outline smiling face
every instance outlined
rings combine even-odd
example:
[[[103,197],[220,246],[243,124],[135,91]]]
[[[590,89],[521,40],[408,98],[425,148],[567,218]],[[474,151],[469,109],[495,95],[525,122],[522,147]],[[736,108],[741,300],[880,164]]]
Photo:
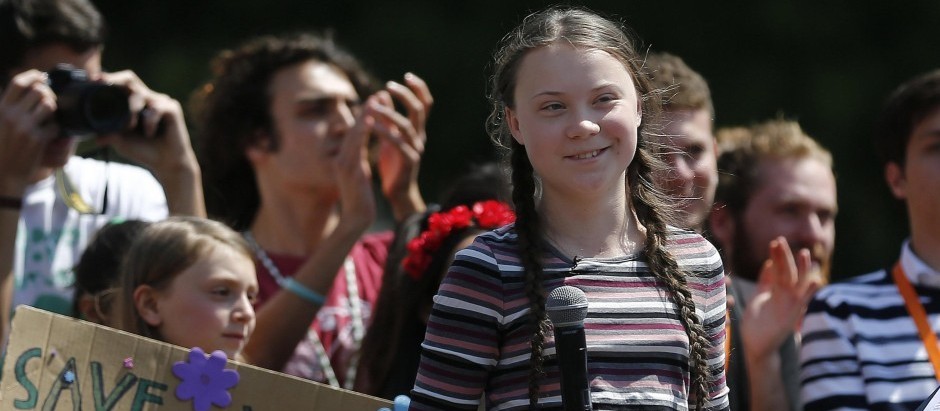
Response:
[[[514,92],[514,107],[507,110],[507,120],[514,139],[525,147],[530,163],[541,178],[544,196],[594,196],[614,190],[624,191],[626,169],[633,160],[637,147],[637,134],[641,119],[639,100],[632,78],[624,63],[604,51],[576,48],[564,43],[556,43],[527,52],[516,73],[517,82]]]
[[[164,289],[157,290],[145,285],[138,287],[138,292],[143,289],[153,293],[153,309],[143,316],[146,322],[157,329],[164,341],[187,348],[200,347],[205,351],[222,350],[231,359],[243,349],[255,326],[255,314],[251,304],[259,291],[253,262],[246,256],[227,246],[215,246],[201,259],[175,276]]]
[[[270,175],[279,182],[306,187],[336,187],[330,163],[339,152],[344,135],[355,123],[355,118],[359,108],[359,97],[349,78],[338,68],[327,63],[311,60],[281,69],[275,74],[270,83],[269,90],[272,122],[277,141],[277,149],[271,150],[267,147],[249,147],[249,157],[254,163],[259,175]]]

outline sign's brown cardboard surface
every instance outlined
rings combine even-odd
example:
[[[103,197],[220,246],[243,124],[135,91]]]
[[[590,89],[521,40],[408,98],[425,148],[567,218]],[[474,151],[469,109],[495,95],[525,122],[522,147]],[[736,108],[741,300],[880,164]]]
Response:
[[[189,360],[189,350],[132,334],[26,306],[18,306],[15,314],[0,385],[0,410],[195,410],[193,401],[180,401],[175,393],[182,380],[172,373],[173,363]],[[238,383],[228,390],[233,399],[227,407],[210,406],[211,410],[263,411],[272,410],[309,410],[374,411],[381,407],[390,407],[391,403],[385,400],[305,380],[230,360],[225,368],[239,373]]]

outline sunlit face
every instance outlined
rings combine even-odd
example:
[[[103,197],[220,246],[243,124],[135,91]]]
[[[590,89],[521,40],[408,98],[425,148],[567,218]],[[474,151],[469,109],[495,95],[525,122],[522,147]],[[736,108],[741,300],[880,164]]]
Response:
[[[247,256],[237,252],[227,246],[217,246],[194,264],[175,276],[166,288],[156,292],[155,300],[157,317],[155,321],[147,320],[150,325],[156,327],[163,339],[167,342],[187,348],[200,347],[205,351],[222,350],[231,359],[243,349],[255,326],[255,315],[252,304],[258,292],[258,286],[253,262]]]
[[[771,240],[779,236],[784,236],[794,252],[805,247],[810,250],[814,266],[827,278],[834,246],[835,232],[834,222],[837,211],[836,188],[835,179],[831,169],[819,160],[813,158],[766,160],[759,166],[759,185],[750,197],[745,210],[736,222],[734,243],[732,247],[735,275],[755,280],[762,265],[769,255],[768,246]]]
[[[256,167],[263,168],[273,174],[278,181],[305,187],[336,187],[330,164],[338,154],[345,134],[355,123],[355,116],[359,109],[360,101],[354,86],[343,72],[333,65],[311,60],[281,69],[275,74],[270,83],[271,109],[275,137],[278,141],[277,149],[264,155],[263,165],[256,162]]]
[[[625,171],[634,158],[641,115],[638,96],[631,75],[624,63],[604,51],[576,48],[564,43],[558,43],[529,51],[522,60],[516,75],[517,84],[514,93],[515,105],[507,113],[510,128],[516,141],[525,146],[531,164],[541,178],[544,198],[552,196],[594,196],[614,190],[624,190]]]
[[[696,110],[672,110],[663,113],[663,135],[655,139],[660,151],[667,163],[668,169],[653,176],[657,185],[676,201],[680,212],[681,221],[684,227],[700,231],[713,203],[718,180],[717,165],[717,146],[713,135],[711,113],[705,109]]]
[[[920,238],[940,238],[940,107],[937,107],[914,127],[905,151],[905,163],[903,168],[893,163],[888,165],[889,184],[895,196],[905,201],[907,206],[912,234],[916,242]],[[895,168],[891,179],[891,167]]]
[[[86,52],[80,53],[61,43],[55,43],[33,49],[27,52],[24,58],[22,67],[18,67],[12,75],[31,69],[36,69],[42,71],[48,71],[54,68],[59,64],[68,64],[87,71],[90,78],[97,78],[101,72],[101,48],[93,48]],[[48,143],[40,163],[40,167],[55,168],[64,166],[75,151],[77,146],[76,139],[63,136]]]

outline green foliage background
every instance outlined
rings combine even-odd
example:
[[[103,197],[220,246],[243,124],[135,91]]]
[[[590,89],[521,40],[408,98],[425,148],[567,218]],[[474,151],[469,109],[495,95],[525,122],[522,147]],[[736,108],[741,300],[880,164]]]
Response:
[[[892,262],[907,231],[904,209],[889,196],[870,144],[872,122],[885,96],[904,79],[940,66],[940,1],[922,0],[893,2],[814,0],[766,1],[597,1],[577,3],[626,21],[650,49],[678,54],[709,81],[717,108],[717,126],[742,125],[780,115],[799,120],[805,130],[834,152],[839,189],[840,214],[837,220],[837,242],[833,276],[840,278],[874,270]],[[458,1],[442,0],[354,1],[247,0],[96,0],[113,31],[105,54],[105,69],[134,69],[147,84],[184,102],[208,78],[210,58],[219,50],[235,46],[253,35],[304,30],[333,30],[338,41],[359,56],[381,80],[399,79],[408,70],[428,80],[436,101],[429,125],[429,141],[420,179],[426,196],[431,199],[467,164],[491,159],[495,155],[482,126],[488,110],[485,91],[490,55],[499,38],[529,12],[551,4],[546,2],[499,0]]]

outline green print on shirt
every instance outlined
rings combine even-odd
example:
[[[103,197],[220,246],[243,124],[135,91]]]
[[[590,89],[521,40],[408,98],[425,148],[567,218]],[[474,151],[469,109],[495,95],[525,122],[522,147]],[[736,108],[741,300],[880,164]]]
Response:
[[[79,233],[76,227],[64,229],[55,229],[47,232],[42,229],[32,229],[27,237],[27,252],[33,264],[37,265],[51,264],[61,243],[71,250],[75,249],[79,241]],[[64,267],[51,267],[50,277],[46,278],[34,274],[24,276],[22,287],[29,287],[34,281],[45,281],[43,285],[60,288],[71,286],[74,282],[74,276],[71,269],[71,265]]]
[[[56,246],[57,245],[62,234],[62,229],[55,229],[47,232],[39,228],[35,229],[31,230],[27,238],[28,243],[34,251],[34,261],[43,260],[49,260],[54,254]]]
[[[47,231],[37,228],[30,231],[27,236],[26,243],[27,252],[34,265],[43,265],[47,262],[51,264],[55,253],[56,246],[62,234],[62,229]],[[45,281],[47,285],[51,285],[51,279],[47,278],[32,270],[23,278],[22,288],[27,288],[37,281]]]
[[[46,230],[39,228],[29,230],[24,241],[26,247],[23,251],[25,258],[22,276],[17,277],[16,290],[22,297],[24,303],[60,314],[72,315],[71,287],[75,284],[75,274],[72,270],[72,258],[79,255],[72,255],[77,252],[79,241],[79,230],[75,227],[67,227],[63,229]]]
[[[74,285],[74,275],[71,258],[76,249],[79,242],[79,230],[75,227],[61,229],[46,230],[39,228],[29,230],[25,239],[27,259],[22,277],[17,279],[16,289],[21,291],[26,298],[25,303],[50,311],[65,315],[72,315],[72,302],[70,298],[71,292],[67,290]],[[56,260],[57,251],[65,253]],[[64,290],[58,292],[54,290]]]

